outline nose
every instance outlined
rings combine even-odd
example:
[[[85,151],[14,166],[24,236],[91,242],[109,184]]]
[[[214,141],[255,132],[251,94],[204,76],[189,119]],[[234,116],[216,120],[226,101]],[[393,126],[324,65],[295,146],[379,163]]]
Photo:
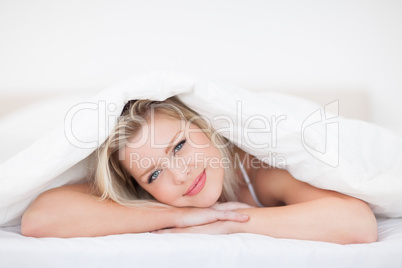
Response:
[[[173,184],[180,185],[187,181],[190,171],[190,169],[189,168],[185,166],[180,166],[182,167],[178,167],[170,168],[170,170],[172,177]]]

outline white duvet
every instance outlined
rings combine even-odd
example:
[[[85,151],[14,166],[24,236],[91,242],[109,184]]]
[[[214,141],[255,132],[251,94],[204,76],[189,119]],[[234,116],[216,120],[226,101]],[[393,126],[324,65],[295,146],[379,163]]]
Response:
[[[216,129],[246,151],[256,156],[272,165],[288,169],[294,177],[318,187],[333,190],[359,198],[368,202],[375,213],[380,216],[395,217],[402,217],[402,141],[388,131],[372,124],[337,116],[337,102],[321,107],[302,99],[268,92],[254,92],[228,85],[221,85],[171,72],[158,72],[135,77],[105,90],[93,97],[72,107],[59,127],[9,160],[0,165],[0,226],[9,226],[19,224],[21,215],[33,199],[46,189],[66,184],[76,183],[85,180],[88,156],[104,141],[126,102],[131,99],[141,99],[145,98],[161,100],[177,94],[182,101],[208,119]]]

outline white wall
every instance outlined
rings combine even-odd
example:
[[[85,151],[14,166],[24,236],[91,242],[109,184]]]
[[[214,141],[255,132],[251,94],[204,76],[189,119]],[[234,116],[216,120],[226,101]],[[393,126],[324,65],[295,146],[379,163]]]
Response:
[[[198,76],[245,86],[273,88],[332,88],[352,88],[369,90],[374,110],[372,121],[402,133],[402,49],[402,1],[382,0],[329,0],[306,1],[230,0],[226,1],[150,0],[131,1],[117,0],[0,0],[0,93],[7,91],[101,89],[128,76],[141,72],[162,69],[171,69]]]

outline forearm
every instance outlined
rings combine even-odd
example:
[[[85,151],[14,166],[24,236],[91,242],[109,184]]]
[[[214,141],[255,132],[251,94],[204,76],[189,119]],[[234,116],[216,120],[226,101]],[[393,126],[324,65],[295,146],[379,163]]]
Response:
[[[172,227],[180,228],[207,224],[219,221],[234,221],[243,222],[248,220],[248,216],[232,211],[229,209],[222,210],[218,208],[179,208],[166,206],[164,207],[147,205],[140,207],[127,207],[114,202],[110,200],[102,200],[97,196],[92,195],[89,187],[85,185],[72,185],[58,188],[48,191],[40,195],[31,205],[26,211],[23,216],[21,226],[21,233],[26,236],[41,237],[88,237],[130,233],[139,233],[152,231]]]
[[[241,232],[261,234],[279,238],[287,238],[307,240],[325,241],[343,244],[355,243],[374,242],[377,238],[377,230],[375,218],[368,206],[363,202],[359,200],[349,200],[333,197],[326,197],[307,202],[285,206],[278,207],[256,208],[237,210],[239,212],[249,215],[251,220],[242,224],[232,222],[228,223],[232,232]]]
[[[131,207],[126,207],[109,200],[99,200],[99,198],[79,191],[58,191],[54,192],[46,193],[35,201],[25,213],[22,220],[21,229],[21,233],[27,236],[44,237],[77,237],[100,236],[114,234],[146,232],[168,227],[174,226],[178,211],[174,208],[163,208],[151,209]]]

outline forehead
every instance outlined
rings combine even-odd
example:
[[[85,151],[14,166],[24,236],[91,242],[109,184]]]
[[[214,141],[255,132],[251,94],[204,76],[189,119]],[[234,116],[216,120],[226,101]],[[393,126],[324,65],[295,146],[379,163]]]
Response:
[[[174,118],[161,114],[155,114],[145,122],[140,130],[132,137],[128,141],[127,147],[141,149],[139,148],[145,147],[145,148],[156,145],[168,145],[171,141],[172,137],[177,133],[186,129],[186,125],[188,125],[186,121]]]

